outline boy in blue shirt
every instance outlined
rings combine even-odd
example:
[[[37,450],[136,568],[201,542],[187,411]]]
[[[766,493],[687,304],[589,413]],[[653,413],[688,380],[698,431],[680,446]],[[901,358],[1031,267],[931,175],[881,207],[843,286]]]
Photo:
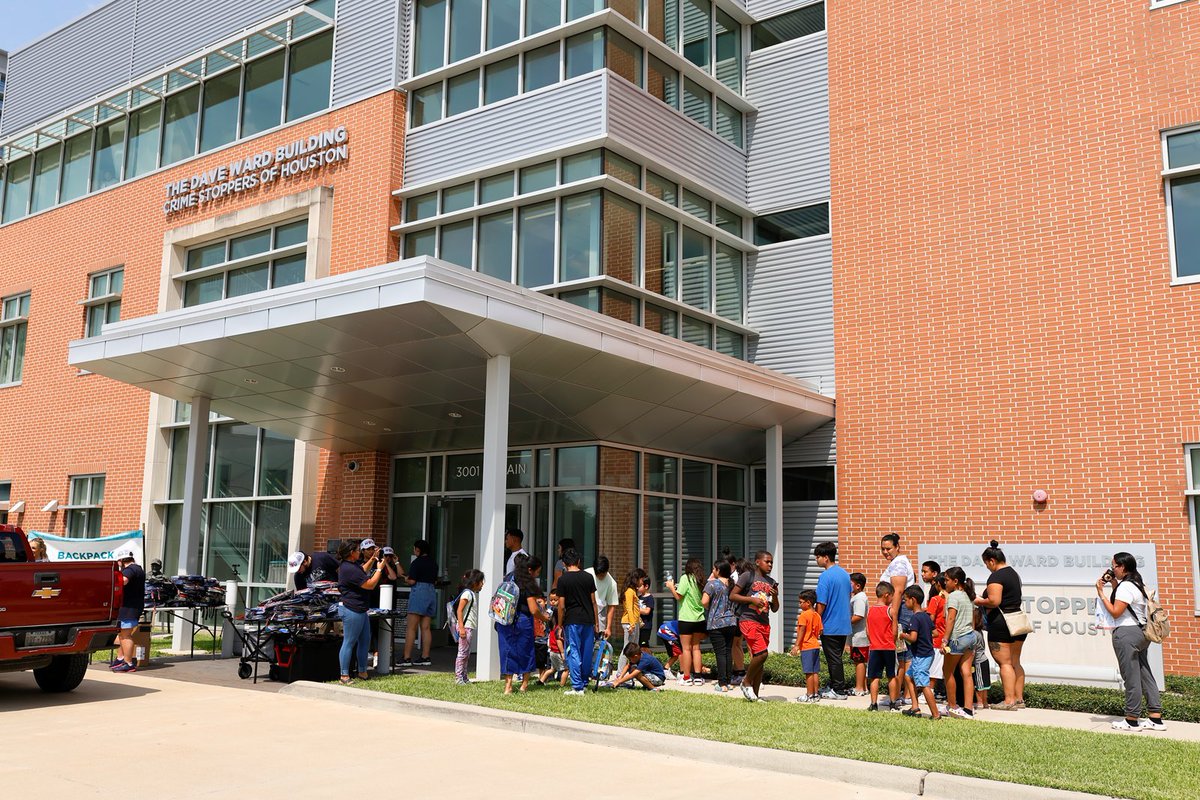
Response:
[[[903,710],[904,715],[917,717],[921,716],[918,704],[918,694],[923,695],[930,710],[932,719],[939,719],[940,715],[934,694],[930,686],[929,670],[932,665],[934,652],[933,641],[933,622],[928,613],[922,609],[924,593],[919,586],[913,585],[906,589],[903,596],[904,605],[912,613],[909,619],[904,625],[902,636],[908,642],[911,661],[905,680],[911,695],[911,708]]]
[[[624,671],[609,682],[602,684],[606,689],[623,686],[634,690],[639,683],[649,691],[662,691],[665,678],[665,671],[661,662],[652,654],[642,651],[640,646],[634,641],[624,647],[623,653],[628,662]]]

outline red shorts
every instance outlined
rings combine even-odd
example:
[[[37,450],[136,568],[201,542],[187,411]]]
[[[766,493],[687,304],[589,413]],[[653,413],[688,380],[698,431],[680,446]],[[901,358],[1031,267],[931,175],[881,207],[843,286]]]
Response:
[[[682,649],[678,642],[669,642],[666,644],[669,657],[677,657],[681,655]]]
[[[869,647],[859,647],[855,648],[851,647],[850,652],[851,662],[855,664],[866,664],[869,659]]]
[[[740,620],[739,629],[752,656],[765,652],[769,649],[770,626],[753,620]]]

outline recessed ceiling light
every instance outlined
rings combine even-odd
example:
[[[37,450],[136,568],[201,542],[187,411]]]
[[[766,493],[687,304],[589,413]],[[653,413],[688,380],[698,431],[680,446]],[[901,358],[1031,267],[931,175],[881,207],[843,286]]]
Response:
[[[461,419],[463,415],[459,412],[455,411],[448,412],[449,417],[453,419]]]
[[[341,374],[346,372],[345,368],[339,366],[330,367],[332,372]]]
[[[363,420],[363,423],[368,426],[375,426],[377,423],[373,421],[369,420]]]
[[[258,383],[258,380],[253,378],[248,378],[244,379],[245,383],[253,385]]]
[[[392,432],[392,428],[388,427],[384,427],[382,430],[385,432]]]

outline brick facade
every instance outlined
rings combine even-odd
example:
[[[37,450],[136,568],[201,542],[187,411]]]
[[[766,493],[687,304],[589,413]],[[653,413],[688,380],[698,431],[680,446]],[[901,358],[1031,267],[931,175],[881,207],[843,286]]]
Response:
[[[1145,0],[1083,5],[906,6],[874,2],[828,4],[835,346],[838,375],[838,510],[843,563],[878,564],[878,535],[893,530],[902,534],[912,557],[919,541],[1002,542],[1154,542],[1158,549],[1161,588],[1176,630],[1164,651],[1167,672],[1200,674],[1192,544],[1185,493],[1183,446],[1200,434],[1200,364],[1192,322],[1200,285],[1172,286],[1162,182],[1161,129],[1200,121],[1192,34],[1200,22],[1200,4],[1190,2],[1153,10]],[[1039,487],[1050,492],[1044,507],[1030,501]]]

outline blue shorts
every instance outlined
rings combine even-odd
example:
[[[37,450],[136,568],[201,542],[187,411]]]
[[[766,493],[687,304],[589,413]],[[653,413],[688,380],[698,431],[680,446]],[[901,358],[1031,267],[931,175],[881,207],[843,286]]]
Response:
[[[897,662],[908,661],[912,659],[912,655],[911,650],[907,649],[902,650],[898,650],[896,653],[896,658]]]
[[[141,612],[135,609],[131,609],[123,607],[119,609],[118,616],[119,627],[122,631],[137,627],[141,616]]]
[[[973,630],[956,639],[949,640],[948,644],[950,654],[961,655],[974,650],[976,633]]]
[[[436,591],[434,585],[430,583],[416,583],[411,587],[407,611],[411,614],[432,617],[436,616]]]
[[[119,621],[119,629],[124,630],[136,629],[138,625],[138,620],[136,619],[131,620],[121,619]]]
[[[802,650],[800,654],[803,672],[807,674],[812,674],[820,672],[820,654],[821,650],[817,648]]]
[[[923,657],[913,657],[908,672],[909,677],[911,678],[915,687],[920,689],[928,686],[930,681],[929,671],[932,665],[933,656],[925,656]]]

